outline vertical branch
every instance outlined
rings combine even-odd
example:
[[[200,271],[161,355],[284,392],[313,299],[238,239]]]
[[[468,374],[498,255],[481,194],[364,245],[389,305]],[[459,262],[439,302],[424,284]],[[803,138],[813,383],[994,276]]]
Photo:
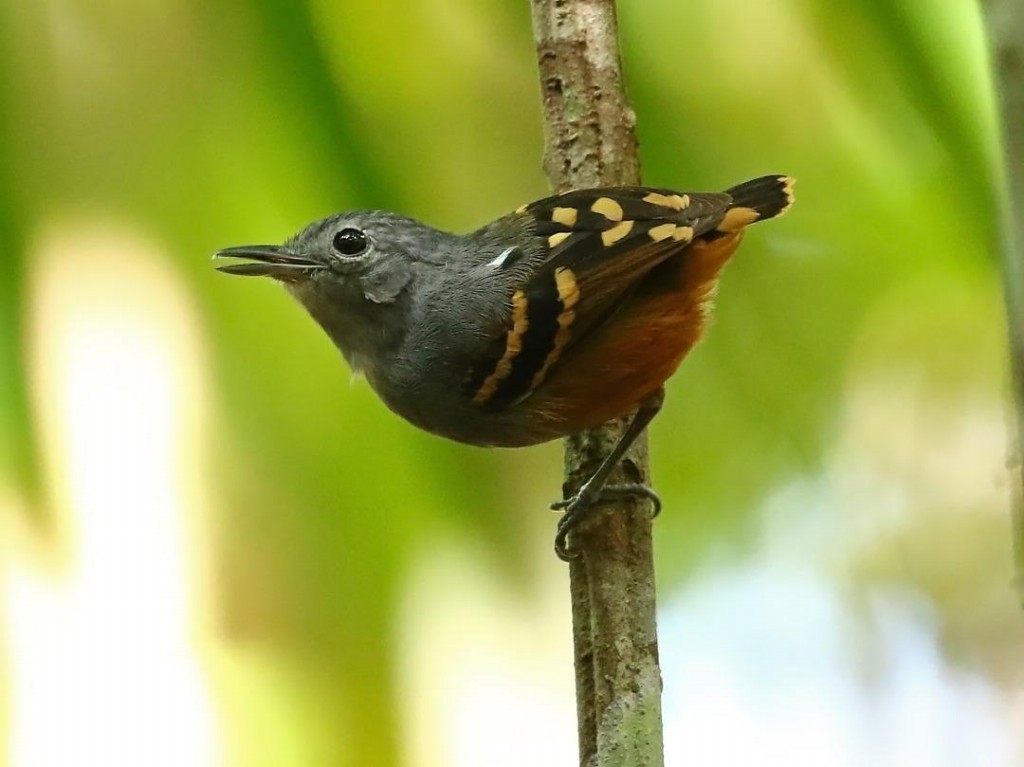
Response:
[[[1010,467],[1013,505],[1013,541],[1017,572],[1018,596],[1024,606],[1024,472],[1022,454],[1024,450],[1024,7],[1019,0],[987,0],[986,7],[991,50],[1001,109],[1001,130],[1005,172],[999,196],[1001,216],[1004,292],[1006,302],[1010,349],[1012,400]]]
[[[663,765],[661,687],[655,620],[655,597],[650,514],[647,500],[602,504],[573,532],[573,546],[579,555],[570,563],[580,760],[580,765]],[[637,185],[640,181],[634,114],[625,97],[621,74],[614,0],[531,0],[545,118],[545,169],[554,190],[613,185]],[[618,438],[628,420],[620,420],[567,439],[565,455],[566,495],[576,492]],[[627,455],[610,482],[649,482],[646,437],[641,437]]]

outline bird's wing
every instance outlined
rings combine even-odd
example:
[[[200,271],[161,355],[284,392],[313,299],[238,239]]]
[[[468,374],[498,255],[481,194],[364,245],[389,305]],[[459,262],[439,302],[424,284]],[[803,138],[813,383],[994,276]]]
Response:
[[[466,381],[465,391],[479,407],[498,410],[520,402],[537,388],[564,352],[611,315],[634,286],[654,267],[687,247],[696,237],[709,236],[731,223],[750,224],[750,216],[740,223],[732,213],[733,197],[726,193],[685,194],[663,189],[625,187],[575,191],[534,202],[517,210],[516,215],[527,217],[534,233],[545,242],[542,254],[531,260],[531,265],[510,291],[508,321],[495,337],[488,354],[474,367]],[[495,270],[504,266],[496,259]]]

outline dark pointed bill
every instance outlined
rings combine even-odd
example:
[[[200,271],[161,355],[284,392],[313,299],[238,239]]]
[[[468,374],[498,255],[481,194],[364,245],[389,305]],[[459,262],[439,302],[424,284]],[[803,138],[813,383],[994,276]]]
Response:
[[[222,249],[214,254],[214,259],[243,259],[238,263],[218,265],[217,270],[225,273],[244,276],[267,276],[283,279],[298,277],[311,270],[323,268],[323,264],[317,262],[306,256],[289,252],[281,246],[267,245],[243,246]]]

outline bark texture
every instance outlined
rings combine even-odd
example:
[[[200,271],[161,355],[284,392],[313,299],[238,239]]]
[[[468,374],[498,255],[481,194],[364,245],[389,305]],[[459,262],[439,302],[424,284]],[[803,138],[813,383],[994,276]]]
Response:
[[[655,619],[655,594],[649,501],[643,500],[601,504],[573,533],[572,543],[578,555],[570,564],[579,736],[580,764],[586,767],[660,767],[663,763],[660,674]],[[621,71],[614,0],[531,0],[545,119],[545,168],[553,190],[640,183],[634,114],[625,97]],[[614,444],[628,420],[621,420],[567,439],[565,454],[565,497],[579,489]],[[611,478],[609,483],[649,481],[646,434],[639,439]]]

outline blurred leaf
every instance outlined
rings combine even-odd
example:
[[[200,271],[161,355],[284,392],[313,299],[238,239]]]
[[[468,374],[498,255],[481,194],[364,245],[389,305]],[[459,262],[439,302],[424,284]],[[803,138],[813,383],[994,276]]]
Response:
[[[3,14],[0,10],[0,25],[7,31],[0,31],[0,481],[11,481],[29,497],[28,507],[42,515],[44,511],[35,440],[29,406],[28,383],[25,374],[24,328],[25,312],[24,290],[25,286],[25,229],[28,223],[27,209],[24,203],[13,121],[21,112],[15,105],[13,62],[8,54],[14,47],[10,39],[11,25],[2,24]]]

